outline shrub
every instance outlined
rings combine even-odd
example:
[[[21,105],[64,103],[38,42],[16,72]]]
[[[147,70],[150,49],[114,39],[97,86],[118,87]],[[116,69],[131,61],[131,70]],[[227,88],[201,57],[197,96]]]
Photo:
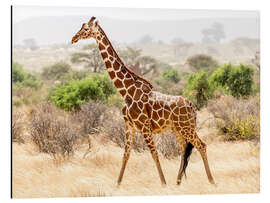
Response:
[[[117,120],[112,117],[115,115],[111,115],[110,118],[105,121],[106,122],[104,126],[105,126],[104,130],[107,138],[109,140],[116,144],[119,147],[124,148],[126,142],[125,133],[125,125],[124,120]],[[148,149],[148,148],[142,136],[140,134],[135,136],[133,144],[132,149],[137,152],[142,152]]]
[[[248,139],[248,140],[252,139],[259,140],[260,134],[260,105],[259,96],[251,97],[248,99],[237,99],[231,96],[226,95],[218,99],[214,99],[209,101],[208,110],[213,114],[216,119],[217,128],[221,130],[224,135],[224,140],[244,140]]]
[[[26,74],[23,69],[23,68],[20,64],[16,63],[13,63],[12,66],[12,82],[15,83],[19,82],[23,82],[26,76]]]
[[[60,61],[50,66],[44,67],[43,71],[42,71],[41,75],[44,79],[51,80],[59,80],[62,76],[70,71],[71,71],[71,66],[68,64],[62,61]]]
[[[71,70],[70,71],[64,74],[60,79],[60,80],[62,84],[66,84],[71,81],[74,80],[81,80],[89,76],[89,73],[85,71],[81,71]]]
[[[91,101],[84,103],[81,107],[80,111],[74,112],[72,115],[73,121],[79,124],[78,128],[80,129],[80,134],[82,135],[86,135],[93,134],[100,130],[99,128],[101,127],[103,122],[102,122],[106,113],[107,110],[108,112],[108,108],[103,104],[99,102],[97,103],[93,101],[89,100]]]
[[[87,71],[96,73],[97,72],[103,72],[105,68],[104,63],[101,56],[100,55],[99,50],[96,44],[89,44],[85,46],[84,46],[82,51],[80,52],[73,53],[71,57],[71,62],[74,63],[84,64],[86,66],[84,66]],[[87,49],[87,53],[86,51]]]
[[[199,109],[206,105],[208,100],[212,97],[214,89],[211,87],[209,82],[208,79],[207,73],[205,71],[201,71],[197,73],[192,73],[188,78],[188,85],[186,91],[185,89],[185,94],[197,107]]]
[[[234,66],[230,64],[226,64],[222,66],[215,70],[211,76],[210,80],[213,85],[221,87],[225,89],[225,91],[229,93],[235,97],[245,96],[249,96],[254,91],[253,84],[253,76],[254,72],[252,68],[249,66],[241,64],[238,66]]]
[[[202,69],[208,72],[209,71],[213,71],[218,65],[217,61],[212,58],[211,56],[203,54],[199,54],[192,56],[187,59],[187,63],[191,66],[194,67],[197,71]]]
[[[30,115],[30,134],[33,141],[38,147],[41,152],[47,153],[53,155],[55,158],[55,155],[60,155],[63,157],[68,157],[73,154],[75,146],[80,137],[76,132],[74,126],[73,128],[67,116],[68,115],[58,110],[49,103],[42,103],[33,110]]]
[[[24,139],[22,137],[23,130],[22,119],[23,114],[20,111],[13,109],[12,114],[12,140],[13,142],[24,143]]]
[[[16,88],[28,87],[32,87],[30,88],[38,89],[42,84],[38,82],[37,81],[36,76],[35,76],[32,74],[28,73],[24,71],[23,66],[17,63],[13,63],[12,66],[12,83],[18,87]]]
[[[175,158],[179,156],[180,156],[179,145],[175,137],[172,133],[166,132],[156,137],[156,141],[157,149],[165,158],[170,159]]]
[[[108,99],[108,104],[116,107],[119,109],[121,109],[123,106],[124,102],[122,96],[121,97],[120,93],[116,92],[118,93],[111,95]]]
[[[37,90],[30,87],[20,86],[16,85],[12,85],[12,105],[14,106],[18,106],[36,104],[41,102],[45,99],[44,97],[46,93],[44,93],[44,90],[46,90],[42,88]]]
[[[81,105],[90,99],[96,101],[98,100],[107,102],[108,97],[116,92],[116,90],[109,79],[107,75],[92,74],[91,77],[84,79],[80,81],[71,81],[67,84],[58,87],[51,92],[49,97],[56,106],[60,108],[68,111],[75,110],[79,110]]]
[[[168,69],[164,70],[161,74],[164,80],[171,81],[175,83],[178,83],[180,80],[181,79],[179,74],[177,70],[173,69]]]
[[[184,89],[182,85],[180,84],[176,84],[172,82],[164,80],[161,78],[157,78],[155,81],[155,82],[157,85],[156,87],[157,91],[158,91],[165,94],[174,95],[181,95],[183,93],[183,89]]]

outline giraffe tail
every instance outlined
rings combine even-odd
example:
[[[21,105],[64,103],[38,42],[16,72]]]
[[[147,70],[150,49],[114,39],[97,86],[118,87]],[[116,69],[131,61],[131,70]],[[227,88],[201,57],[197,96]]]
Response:
[[[194,147],[189,141],[187,144],[186,150],[184,156],[184,160],[183,171],[185,175],[186,178],[186,168],[188,164],[189,159],[192,152],[192,150]]]

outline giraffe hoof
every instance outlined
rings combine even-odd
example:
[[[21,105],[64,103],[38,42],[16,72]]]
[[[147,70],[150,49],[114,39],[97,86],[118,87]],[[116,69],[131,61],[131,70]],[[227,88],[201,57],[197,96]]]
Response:
[[[177,181],[176,185],[177,184],[179,187],[181,185],[181,181]]]
[[[208,181],[212,184],[212,185],[217,186],[214,180],[212,179]]]

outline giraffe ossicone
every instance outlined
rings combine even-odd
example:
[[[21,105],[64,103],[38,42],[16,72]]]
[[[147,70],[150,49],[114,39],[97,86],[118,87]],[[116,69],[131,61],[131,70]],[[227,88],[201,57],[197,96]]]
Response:
[[[118,179],[118,184],[121,183],[127,162],[130,156],[130,152],[136,132],[141,133],[151,153],[159,174],[160,178],[162,184],[166,184],[165,178],[161,168],[157,151],[153,138],[153,134],[159,134],[171,129],[173,132],[180,147],[181,160],[177,180],[177,184],[181,183],[182,177],[185,172],[191,152],[194,146],[200,152],[205,168],[208,179],[210,183],[214,184],[214,180],[211,174],[206,153],[206,145],[198,136],[196,132],[196,107],[188,100],[181,96],[176,96],[166,95],[153,90],[152,84],[148,81],[128,68],[127,68],[118,55],[101,27],[95,17],[92,17],[88,23],[84,23],[81,28],[72,39],[72,43],[75,43],[82,39],[87,39],[94,38],[97,42],[100,53],[108,72],[110,78],[126,103],[122,109],[123,117],[125,121],[126,131],[126,142],[122,165]]]

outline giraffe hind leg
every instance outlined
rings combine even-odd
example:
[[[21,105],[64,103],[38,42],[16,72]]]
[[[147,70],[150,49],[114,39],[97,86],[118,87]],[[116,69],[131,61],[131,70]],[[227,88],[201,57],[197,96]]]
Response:
[[[211,173],[209,165],[207,158],[206,148],[206,144],[202,142],[200,138],[198,136],[196,132],[194,132],[193,137],[194,135],[194,139],[191,139],[189,140],[192,145],[194,145],[194,146],[200,153],[203,160],[204,165],[205,169],[208,179],[211,184],[215,184],[214,180]]]
[[[184,174],[186,178],[186,168],[188,164],[189,158],[192,152],[193,146],[190,142],[187,142],[175,128],[173,130],[174,134],[176,137],[177,142],[179,143],[181,159],[180,164],[180,166],[177,178],[177,185],[180,185],[183,176]]]

